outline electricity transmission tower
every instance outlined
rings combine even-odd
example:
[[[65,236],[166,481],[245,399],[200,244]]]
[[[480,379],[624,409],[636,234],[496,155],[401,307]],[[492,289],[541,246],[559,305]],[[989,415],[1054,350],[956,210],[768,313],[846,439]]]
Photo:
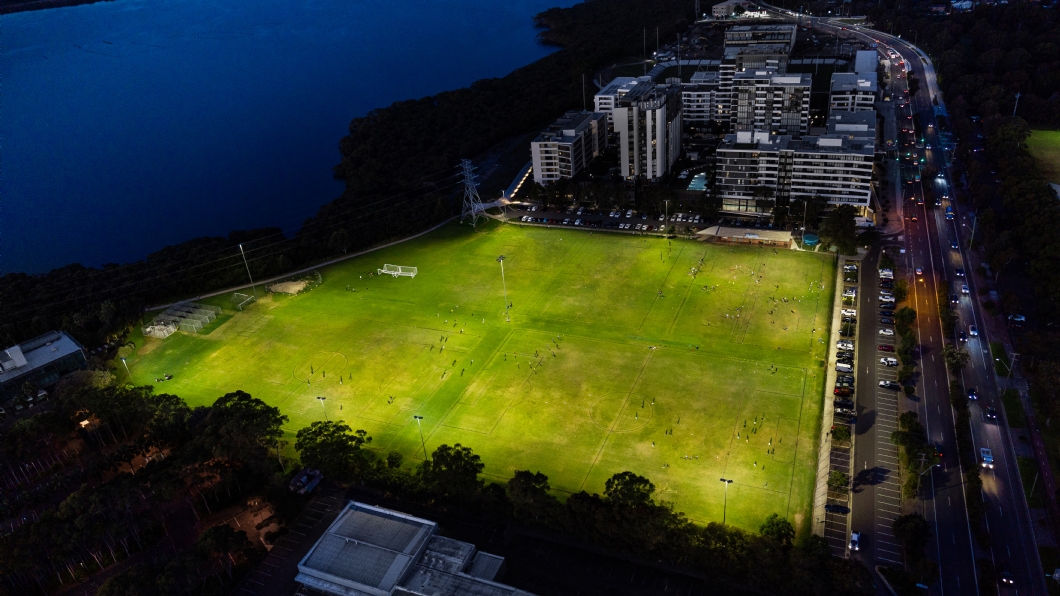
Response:
[[[470,160],[465,159],[460,161],[463,169],[462,173],[464,178],[464,194],[461,218],[462,223],[466,217],[470,217],[473,227],[477,224],[478,218],[482,217],[485,210],[483,206],[477,190],[477,178],[474,172],[475,168]]]

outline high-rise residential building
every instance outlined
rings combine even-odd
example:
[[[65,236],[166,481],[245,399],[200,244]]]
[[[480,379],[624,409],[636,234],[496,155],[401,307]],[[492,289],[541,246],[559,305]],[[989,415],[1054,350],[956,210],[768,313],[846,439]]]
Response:
[[[699,71],[693,74],[689,82],[681,84],[682,112],[682,119],[685,124],[694,125],[703,125],[710,121],[718,119],[718,97],[720,82],[718,73],[713,71]]]
[[[613,120],[612,111],[622,97],[639,86],[646,86],[653,87],[654,83],[651,77],[644,76],[640,77],[616,77],[594,95],[595,111],[605,113],[610,124]]]
[[[753,6],[749,0],[728,0],[712,6],[712,16],[716,19],[722,19],[731,17],[737,14],[737,7],[745,11],[751,10]]]
[[[565,114],[536,137],[531,143],[532,165],[535,183],[544,184],[564,178],[571,178],[583,169],[607,147],[607,129],[606,114],[600,112],[572,111]]]
[[[736,74],[749,71],[770,70],[776,74],[786,74],[789,62],[789,51],[785,45],[767,45],[755,46],[743,46],[727,47],[719,66],[719,85],[717,95],[717,115],[716,120],[728,123],[731,119],[730,109],[731,105],[733,80]]]
[[[856,73],[833,73],[831,79],[829,110],[829,114],[843,111],[850,112],[855,112],[875,109],[875,103],[878,95],[877,74],[874,72],[868,75],[864,75]]]
[[[716,188],[725,212],[758,215],[769,215],[775,206],[789,206],[793,200],[822,200],[834,205],[849,204],[866,211],[870,203],[874,142],[829,135],[796,139],[788,135],[773,135],[763,132],[742,131],[725,137],[716,154]]]
[[[776,45],[784,46],[786,53],[790,53],[794,46],[796,39],[796,24],[769,24],[767,25],[745,25],[730,27],[725,33],[724,45],[726,49],[733,47]]]
[[[681,152],[682,110],[680,84],[661,85],[637,85],[618,99],[613,110],[613,127],[618,143],[620,174],[627,179],[642,178],[653,180],[666,175]]]
[[[808,132],[811,78],[810,74],[775,74],[769,69],[738,73],[734,76],[730,100],[730,117],[733,131],[756,131],[800,136]]]

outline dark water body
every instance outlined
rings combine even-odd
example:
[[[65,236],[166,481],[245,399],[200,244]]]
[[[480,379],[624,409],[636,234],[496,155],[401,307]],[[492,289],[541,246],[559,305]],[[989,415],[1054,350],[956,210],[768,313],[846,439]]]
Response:
[[[293,234],[301,221],[341,193],[342,185],[331,178],[331,167],[340,161],[337,146],[352,118],[392,102],[464,86],[480,78],[503,75],[552,51],[536,42],[532,16],[554,5],[574,5],[574,0],[121,0],[0,17],[0,274],[15,271],[39,272],[76,261],[90,266],[135,260],[161,247],[202,235],[223,235],[232,230],[276,225]]]

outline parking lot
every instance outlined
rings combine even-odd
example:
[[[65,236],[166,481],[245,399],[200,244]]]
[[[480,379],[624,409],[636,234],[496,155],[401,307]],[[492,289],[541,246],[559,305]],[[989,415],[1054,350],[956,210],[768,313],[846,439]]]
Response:
[[[699,229],[706,226],[699,214],[679,212],[668,214],[653,214],[626,209],[594,209],[586,207],[547,210],[536,205],[513,204],[506,207],[505,215],[509,220],[524,223],[596,228],[663,233],[667,226],[674,226],[682,231],[687,228]]]

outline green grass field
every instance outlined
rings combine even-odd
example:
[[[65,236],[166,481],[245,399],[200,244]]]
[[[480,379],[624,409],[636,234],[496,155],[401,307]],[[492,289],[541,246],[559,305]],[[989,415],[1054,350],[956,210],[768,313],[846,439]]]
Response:
[[[829,256],[762,248],[715,246],[692,241],[488,223],[477,229],[451,224],[427,236],[323,269],[323,284],[298,296],[272,294],[236,314],[227,298],[214,300],[226,313],[200,335],[178,333],[164,340],[135,338],[138,348],[129,362],[135,384],[154,384],[156,376],[175,375],[155,390],[180,395],[193,406],[207,405],[226,392],[241,389],[281,409],[289,418],[289,434],[325,416],[317,396],[326,396],[327,415],[368,431],[381,455],[396,449],[410,466],[424,458],[414,414],[421,415],[427,452],[444,443],[463,443],[483,457],[487,479],[504,482],[517,469],[542,471],[560,496],[581,490],[602,492],[605,479],[626,469],[652,479],[661,497],[698,522],[722,520],[723,477],[735,479],[728,493],[727,522],[754,530],[770,512],[781,513],[807,532],[820,428],[827,333],[836,267]],[[366,275],[385,263],[418,266],[415,279]],[[503,254],[511,322],[505,322],[501,272],[496,256]]]
[[[1027,146],[1033,156],[1038,159],[1044,175],[1049,182],[1060,183],[1060,131],[1035,130],[1027,140]]]

